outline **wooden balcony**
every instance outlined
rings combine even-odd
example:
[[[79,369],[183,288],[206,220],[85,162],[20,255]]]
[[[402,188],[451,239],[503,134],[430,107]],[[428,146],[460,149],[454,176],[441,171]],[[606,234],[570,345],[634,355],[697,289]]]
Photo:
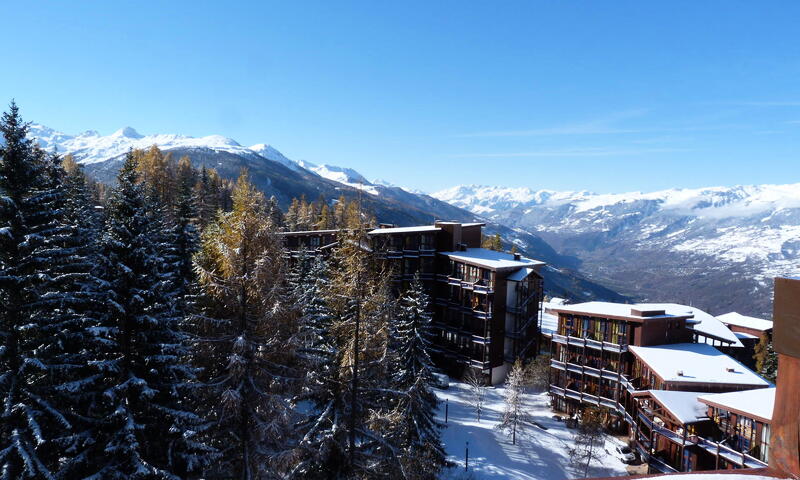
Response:
[[[628,349],[627,345],[621,345],[609,342],[593,340],[585,337],[580,337],[566,336],[558,334],[552,334],[552,341],[557,343],[574,346],[610,351],[617,353],[622,353],[627,351]]]

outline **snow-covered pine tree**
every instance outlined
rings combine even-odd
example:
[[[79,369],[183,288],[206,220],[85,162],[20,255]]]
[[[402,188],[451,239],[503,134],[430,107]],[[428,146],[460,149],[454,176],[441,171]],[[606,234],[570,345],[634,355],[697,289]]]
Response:
[[[422,479],[435,479],[446,464],[446,457],[440,439],[441,424],[435,419],[438,401],[433,391],[432,362],[429,353],[431,342],[431,315],[429,311],[429,299],[420,278],[416,275],[410,287],[401,297],[393,323],[391,346],[395,349],[393,374],[391,378],[391,387],[397,394],[394,420],[389,429],[388,438],[399,450],[405,478]]]
[[[277,198],[273,195],[268,199],[266,210],[272,224],[278,229],[282,229],[284,226],[284,217],[283,213],[280,208]]]
[[[348,389],[342,376],[340,343],[333,332],[337,320],[326,299],[330,291],[327,263],[319,256],[314,261],[305,281],[306,290],[295,289],[295,300],[301,307],[298,337],[300,346],[298,354],[307,375],[301,392],[295,401],[302,404],[309,404],[308,412],[295,427],[302,436],[297,445],[289,477],[309,479],[323,478],[338,479],[349,478],[351,470],[347,461],[348,436],[347,395]]]
[[[221,451],[221,462],[206,474],[212,478],[238,478],[245,479],[268,478],[274,475],[274,465],[291,437],[292,412],[287,393],[295,375],[290,366],[292,355],[291,340],[295,327],[284,294],[284,262],[282,248],[269,220],[264,214],[264,197],[248,180],[244,171],[235,186],[233,211],[219,215],[217,222],[204,231],[200,250],[195,260],[201,292],[202,315],[197,316],[198,337],[195,355],[205,368],[202,378],[208,387],[206,394],[213,427],[209,432],[211,444]]]
[[[147,215],[143,186],[139,181],[134,155],[129,152],[117,178],[117,184],[106,207],[106,224],[103,244],[106,267],[104,275],[108,282],[112,308],[108,320],[96,330],[103,336],[104,348],[96,353],[97,358],[91,363],[103,377],[103,390],[97,401],[98,426],[92,460],[98,478],[179,478],[204,467],[211,459],[209,448],[197,440],[197,430],[203,427],[201,419],[188,408],[183,389],[192,378],[193,370],[181,361],[187,354],[184,338],[165,292],[162,263],[159,249],[153,240],[154,228]]]
[[[765,352],[761,370],[758,372],[766,379],[773,383],[777,382],[778,372],[778,355],[774,350],[773,343],[770,341],[767,345]]]
[[[189,173],[178,176],[178,190],[173,215],[174,220],[173,233],[175,252],[178,258],[176,268],[178,287],[181,295],[186,295],[194,281],[194,269],[192,258],[199,247],[199,235],[196,224],[198,216],[197,212],[196,199],[193,188],[194,179]],[[179,166],[184,169],[184,158]]]
[[[58,468],[58,452],[51,440],[69,435],[71,427],[60,405],[53,401],[52,366],[58,364],[60,352],[45,329],[47,320],[36,316],[37,295],[48,294],[47,289],[52,286],[46,262],[65,253],[55,245],[50,246],[61,226],[53,200],[46,155],[26,138],[28,125],[22,121],[17,105],[12,102],[9,111],[4,113],[0,122],[3,144],[0,148],[0,478],[53,478]]]

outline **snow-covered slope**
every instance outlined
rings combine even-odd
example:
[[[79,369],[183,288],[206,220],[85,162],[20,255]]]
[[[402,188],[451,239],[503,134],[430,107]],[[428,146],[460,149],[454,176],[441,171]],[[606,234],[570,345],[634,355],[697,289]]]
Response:
[[[480,421],[477,420],[469,388],[466,384],[452,381],[448,390],[435,390],[440,403],[437,419],[444,423],[445,401],[448,406],[448,420],[442,433],[442,440],[449,460],[455,464],[453,468],[444,471],[441,477],[447,480],[479,479],[537,480],[583,478],[586,472],[570,461],[569,449],[574,446],[575,432],[554,419],[547,392],[527,392],[522,396],[523,410],[527,416],[517,431],[516,445],[512,443],[508,434],[496,429],[504,410],[505,388],[501,386],[486,388],[486,396]],[[622,441],[611,436],[604,436],[600,457],[589,466],[589,477],[614,477],[627,475],[627,469],[615,449],[624,445]],[[466,442],[469,442],[469,471],[465,473]]]
[[[772,277],[796,273],[800,268],[800,184],[675,189],[646,193],[596,194],[584,191],[564,192],[469,185],[456,187],[433,194],[434,197],[513,227],[537,233],[564,254],[576,256],[588,272],[607,278],[624,293],[641,295],[652,300],[710,301],[705,307],[714,310],[737,304],[752,314],[768,313]],[[671,286],[669,279],[701,278],[705,277],[704,288],[719,287],[715,299],[699,298],[697,284],[678,280]],[[650,290],[643,276],[654,269],[668,282]],[[740,286],[726,290],[721,287],[732,282]],[[723,298],[724,292],[739,299]],[[666,294],[679,295],[670,299]]]

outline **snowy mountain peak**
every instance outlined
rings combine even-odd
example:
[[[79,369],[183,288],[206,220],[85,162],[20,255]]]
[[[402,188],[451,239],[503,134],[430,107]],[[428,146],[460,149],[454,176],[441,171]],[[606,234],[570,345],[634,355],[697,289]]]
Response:
[[[138,139],[144,138],[143,136],[137,132],[134,128],[127,126],[118,130],[111,135],[111,137],[119,138]]]
[[[371,183],[363,176],[358,172],[353,169],[324,164],[317,167],[311,168],[321,176],[341,183],[350,184],[359,184],[370,185]]]
[[[490,215],[511,209],[540,207],[555,208],[567,207],[572,214],[591,211],[607,211],[611,208],[633,208],[640,204],[651,204],[649,208],[672,214],[717,218],[742,217],[800,207],[800,184],[785,185],[759,185],[724,187],[709,187],[693,189],[678,188],[646,193],[638,192],[599,194],[587,191],[569,191],[535,190],[524,187],[513,188],[477,185],[460,185],[431,194],[436,198],[477,213]]]
[[[180,149],[205,149],[247,156],[257,155],[271,161],[278,162],[295,171],[312,173],[324,178],[358,188],[362,184],[364,190],[377,195],[378,190],[358,172],[352,169],[329,165],[319,165],[301,160],[291,160],[269,144],[261,143],[245,148],[233,139],[219,135],[199,137],[171,134],[142,135],[131,127],[124,127],[107,136],[103,136],[92,130],[76,135],[68,135],[40,124],[31,124],[28,137],[34,138],[45,150],[72,154],[78,162],[87,164],[98,163],[118,157],[131,149],[146,149],[154,145],[165,151]]]

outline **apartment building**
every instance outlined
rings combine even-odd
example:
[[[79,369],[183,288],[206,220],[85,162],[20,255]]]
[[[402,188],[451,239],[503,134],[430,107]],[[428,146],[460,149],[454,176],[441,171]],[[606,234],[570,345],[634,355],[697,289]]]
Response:
[[[706,394],[768,388],[770,384],[738,361],[720,351],[715,345],[731,347],[738,341],[718,320],[702,311],[675,304],[618,304],[603,302],[589,302],[584,304],[552,306],[548,310],[558,317],[557,329],[552,334],[551,380],[550,391],[554,409],[572,414],[588,406],[604,408],[612,419],[609,423],[627,431],[635,448],[653,471],[671,472],[713,468],[719,464],[740,468],[764,467],[764,461],[727,444],[698,398]]]
[[[800,382],[800,281],[798,277],[775,278],[773,310],[774,326],[774,346],[778,356],[778,378],[775,387],[763,388],[716,394],[699,394],[695,402],[690,392],[685,392],[687,398],[657,399],[651,406],[652,418],[659,416],[683,416],[683,423],[690,432],[684,436],[681,426],[661,419],[652,423],[671,433],[682,432],[675,440],[701,445],[710,456],[712,463],[692,465],[687,470],[714,470],[702,478],[717,478],[721,480],[746,478],[773,479],[799,478],[800,474],[800,398],[798,391]],[[667,469],[651,469],[662,480],[670,477],[659,475],[664,472],[675,473],[665,461]],[[738,472],[740,468],[749,468],[747,478]],[[701,433],[701,428],[713,427],[711,433]],[[643,402],[651,397],[641,396]],[[657,478],[649,475],[640,478]],[[718,443],[707,439],[719,439]],[[687,445],[687,450],[694,447]]]
[[[775,399],[776,387],[699,396],[697,400],[707,407],[707,416],[716,424],[718,433],[717,440],[726,442],[726,444],[739,452],[752,456],[765,463],[769,462],[771,425]],[[729,463],[736,465],[742,460],[734,453],[732,461],[724,458],[720,459],[720,464],[715,468],[726,468]]]
[[[736,349],[727,352],[739,360],[746,365],[755,368],[756,364],[754,357],[756,346],[765,336],[767,341],[771,341],[772,337],[773,321],[745,315],[735,312],[731,312],[716,317],[738,337],[744,348],[740,349]]]
[[[468,368],[473,369],[489,383],[495,384],[503,381],[511,363],[517,358],[527,358],[538,354],[540,307],[543,295],[543,281],[540,271],[544,263],[509,252],[501,252],[480,248],[484,223],[468,223],[437,221],[432,225],[401,227],[384,225],[368,231],[364,240],[365,250],[376,257],[391,274],[395,292],[402,292],[417,274],[430,294],[435,338],[432,355],[436,364],[452,376],[460,378]],[[280,233],[289,251],[303,250],[323,254],[335,246],[339,232],[335,230]]]

